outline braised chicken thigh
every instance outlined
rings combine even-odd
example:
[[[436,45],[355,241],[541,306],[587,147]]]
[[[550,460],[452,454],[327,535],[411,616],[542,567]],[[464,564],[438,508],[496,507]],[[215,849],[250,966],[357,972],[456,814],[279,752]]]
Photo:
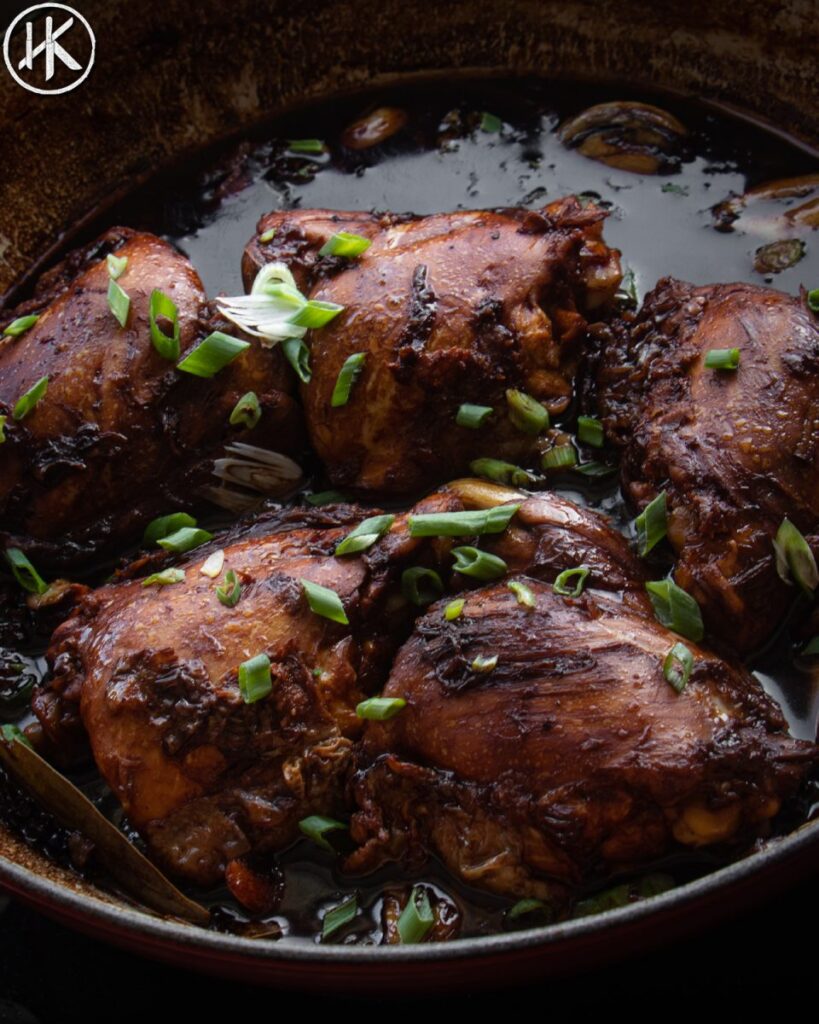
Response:
[[[517,461],[538,450],[538,427],[520,423],[514,403],[535,401],[552,414],[566,410],[571,398],[574,376],[583,354],[587,321],[611,300],[620,280],[618,253],[602,242],[603,211],[569,197],[537,211],[518,209],[461,212],[417,217],[315,210],[276,212],[263,218],[242,262],[248,290],[263,265],[280,261],[292,272],[299,288],[312,300],[344,306],[339,316],[310,336],[312,379],[301,388],[312,443],[334,484],[382,494],[410,494],[465,471],[471,459],[488,454]],[[371,245],[355,259],[320,254],[325,242],[341,231],[370,240]],[[333,398],[342,368],[352,356],[359,360],[358,375],[342,404]],[[462,405],[482,407],[481,424],[466,425],[458,418]]]
[[[144,522],[168,507],[190,507],[227,440],[245,441],[291,453],[300,445],[300,414],[290,394],[286,367],[280,353],[265,352],[252,345],[210,380],[175,369],[175,359],[162,356],[153,343],[150,316],[151,294],[158,289],[176,308],[179,356],[184,356],[213,330],[201,281],[188,260],[170,245],[154,236],[117,227],[50,273],[33,299],[11,316],[40,316],[25,332],[0,338],[0,405],[5,441],[0,447],[0,529],[7,543],[25,548],[41,564],[69,564],[135,538]],[[239,398],[252,390],[258,397],[262,414],[256,428],[229,425],[229,417]],[[113,280],[105,255],[112,253],[121,269],[115,282],[130,299],[121,327],[107,297]],[[19,401],[43,380],[46,390],[25,409]],[[157,325],[172,337],[173,324],[159,316]]]
[[[633,326],[604,349],[598,383],[600,404],[607,437],[622,449],[622,481],[626,497],[639,510],[665,490],[668,512],[668,538],[677,557],[675,580],[699,602],[707,627],[723,642],[743,654],[761,646],[779,624],[795,592],[777,573],[773,541],[785,517],[810,539],[819,525],[819,321],[802,300],[770,289],[743,284],[695,286],[666,278],[649,294]],[[739,349],[736,369],[709,368],[705,363],[709,351]]]

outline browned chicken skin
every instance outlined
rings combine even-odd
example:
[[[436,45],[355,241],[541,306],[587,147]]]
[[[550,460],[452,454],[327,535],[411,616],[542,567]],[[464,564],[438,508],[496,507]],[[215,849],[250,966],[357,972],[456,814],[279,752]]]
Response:
[[[648,296],[630,332],[605,349],[597,387],[607,436],[623,449],[622,474],[624,492],[635,507],[642,508],[664,488],[669,508],[669,539],[678,558],[674,579],[698,600],[711,633],[743,654],[761,646],[779,624],[795,593],[777,575],[772,541],[785,516],[807,536],[816,532],[819,519],[819,323],[802,301],[773,290],[742,284],[697,287],[667,278]],[[710,349],[740,349],[740,366],[734,373],[705,368],[704,357]]]
[[[559,596],[548,586],[527,576],[520,578],[536,596],[536,609],[524,609],[503,582],[470,592],[460,617],[447,622],[442,602],[431,607],[396,657],[384,696],[405,698],[407,706],[388,722],[367,723],[361,767],[352,786],[361,810],[353,817],[352,836],[361,846],[346,863],[352,871],[368,870],[389,858],[417,861],[434,851],[463,881],[507,895],[562,901],[573,888],[621,869],[636,868],[683,846],[704,846],[755,835],[795,791],[817,749],[812,744],[788,738],[780,713],[749,673],[689,643],[696,664],[687,687],[679,695],[663,677],[663,661],[677,638],[648,616],[599,591],[588,591],[577,600]],[[473,664],[479,656],[498,656],[495,669],[482,672]]]
[[[39,321],[21,336],[0,338],[0,415],[7,415],[5,444],[0,445],[0,527],[7,542],[25,547],[43,564],[66,564],[132,539],[146,520],[171,509],[189,507],[199,486],[208,481],[213,458],[221,454],[225,440],[238,440],[291,452],[301,444],[300,412],[289,393],[289,377],[281,355],[252,346],[211,380],[180,372],[152,346],[149,324],[149,299],[154,288],[162,291],[177,304],[182,355],[210,333],[209,314],[200,278],[184,256],[156,236],[113,228],[85,253],[76,254],[44,279],[38,296],[14,313],[40,311]],[[125,329],[115,320],[107,301],[109,274],[104,254],[112,251],[129,262],[118,282],[130,297],[130,311]],[[250,390],[257,392],[263,415],[255,430],[228,426],[228,419],[237,400]],[[24,419],[13,421],[11,414],[17,400],[42,376],[48,376],[47,393]]]
[[[258,233],[276,232],[268,243],[256,236],[244,252],[243,269],[247,289],[263,264],[280,260],[290,267],[300,288],[311,298],[344,305],[341,315],[311,336],[312,381],[301,388],[312,443],[335,484],[377,493],[411,494],[466,470],[471,459],[486,455],[518,461],[537,450],[538,438],[520,430],[509,420],[506,390],[522,390],[556,414],[570,403],[575,373],[583,353],[588,316],[612,298],[620,280],[619,254],[602,243],[602,211],[569,198],[535,212],[518,209],[462,212],[421,217],[314,211],[274,212],[261,220]],[[354,260],[317,255],[323,244],[339,230],[370,238],[371,248]],[[345,406],[332,408],[331,399],[338,375],[348,356],[365,352],[366,362]],[[455,424],[463,403],[493,407],[492,419],[478,430]]]

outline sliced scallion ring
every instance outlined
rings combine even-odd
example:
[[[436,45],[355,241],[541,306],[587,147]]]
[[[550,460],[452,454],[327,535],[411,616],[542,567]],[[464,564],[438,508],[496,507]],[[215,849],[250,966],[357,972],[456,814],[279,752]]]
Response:
[[[237,604],[241,596],[242,588],[235,571],[233,570],[228,570],[225,575],[223,584],[215,589],[215,593],[220,603],[226,607],[231,608]]]
[[[18,337],[35,325],[39,319],[39,315],[32,314],[17,318],[11,322],[3,329],[2,334],[5,336]]]
[[[470,471],[477,476],[490,480],[494,482],[511,484],[515,486],[524,486],[535,482],[535,476],[524,469],[508,462],[489,458],[480,458],[470,462]]]
[[[781,579],[790,585],[795,581],[807,596],[811,597],[819,582],[819,574],[813,553],[803,535],[786,517],[780,526],[773,543],[776,559],[776,568]]]
[[[5,415],[0,415],[0,444],[5,443],[6,439],[5,429],[8,417]]]
[[[389,720],[402,711],[407,706],[407,701],[403,698],[373,697],[359,703],[356,708],[357,717],[368,720],[379,721]]]
[[[601,421],[595,418],[584,416],[579,416],[577,423],[577,436],[580,441],[590,446],[598,448],[603,447],[604,441],[603,425]]]
[[[213,535],[209,532],[200,528],[183,527],[167,535],[158,539],[157,544],[165,550],[176,553],[185,553],[213,539]]]
[[[465,604],[465,599],[461,598],[457,598],[449,602],[444,609],[444,617],[446,621],[453,621],[459,618],[463,611]]]
[[[238,679],[240,692],[243,700],[246,704],[254,703],[269,695],[272,691],[271,662],[267,654],[262,653],[240,664],[238,671]]]
[[[456,425],[475,430],[483,426],[493,413],[493,408],[489,406],[484,406],[468,403],[464,403],[459,408],[456,418]]]
[[[426,888],[421,886],[414,886],[410,893],[407,903],[398,919],[396,926],[401,945],[418,944],[424,940],[434,926],[434,913],[431,906]]]
[[[657,620],[663,625],[681,635],[696,642],[700,641],[705,633],[700,608],[694,598],[670,579],[659,580],[645,583]]]
[[[142,582],[143,587],[154,585],[161,586],[175,584],[181,582],[185,579],[185,571],[178,568],[169,568],[160,572],[154,573],[145,578]]]
[[[548,410],[534,398],[522,391],[509,388],[506,392],[506,398],[509,409],[509,417],[514,426],[522,432],[535,436],[550,426],[550,420]]]
[[[601,479],[612,475],[617,472],[617,468],[595,461],[592,461],[575,466],[575,471],[589,478],[596,479]]]
[[[484,581],[499,579],[506,574],[508,568],[506,562],[498,556],[471,546],[463,546],[452,549],[452,553],[455,559],[454,570],[462,575]]]
[[[402,573],[401,588],[403,596],[413,604],[419,607],[424,607],[438,599],[443,594],[444,588],[443,583],[438,573],[430,568],[422,567],[412,567],[407,569]]]
[[[807,294],[807,305],[812,312],[819,314],[819,288],[810,290]]]
[[[543,454],[541,461],[542,468],[546,470],[568,468],[573,467],[577,465],[577,454],[574,448],[571,444],[557,445]]]
[[[481,131],[488,133],[497,133],[501,131],[502,125],[501,119],[495,115],[488,112],[483,112],[480,125]]]
[[[345,406],[348,402],[352,388],[363,369],[366,358],[366,353],[354,353],[346,359],[338,375],[331,397],[331,407],[335,408]]]
[[[411,537],[441,537],[446,536],[459,537],[501,533],[506,529],[510,521],[520,508],[520,504],[507,504],[484,509],[445,513],[428,513],[409,516],[409,529]]]
[[[203,378],[211,378],[251,346],[250,343],[233,337],[215,330],[190,351],[177,365],[178,370]]]
[[[338,503],[345,503],[348,499],[342,492],[335,490],[327,490],[320,492],[315,492],[311,494],[305,495],[305,499],[310,506],[319,507],[327,504]]]
[[[801,655],[809,657],[819,655],[819,636],[815,636],[802,648]]]
[[[544,914],[549,914],[551,911],[548,905],[539,899],[533,898],[525,898],[520,900],[509,909],[506,914],[507,919],[514,920],[533,913]]]
[[[526,585],[519,581],[514,580],[507,583],[508,589],[514,593],[518,604],[530,610],[536,608],[536,599],[532,590]]]
[[[180,327],[178,319],[178,309],[172,299],[160,290],[154,289],[151,294],[149,302],[149,327],[151,339],[154,347],[163,358],[174,361],[178,360],[180,353]],[[168,335],[159,325],[159,317],[171,324],[172,333]]]
[[[130,307],[130,297],[113,277],[109,278],[107,296],[108,305],[111,312],[121,327],[125,327],[127,323]]]
[[[734,371],[738,368],[740,360],[740,350],[737,348],[729,349],[712,349],[707,352],[704,361],[705,368],[730,371]]]
[[[296,153],[317,154],[322,154],[325,150],[325,144],[322,140],[316,139],[293,139],[288,141],[288,149],[292,152]]]
[[[300,581],[305,593],[310,609],[316,614],[339,624],[348,625],[349,621],[339,595],[333,590],[303,578]]]
[[[663,663],[663,673],[665,679],[677,693],[681,693],[689,681],[694,665],[694,658],[692,652],[684,644],[677,642],[668,652]]]
[[[275,229],[268,229],[262,233],[259,237],[259,242],[263,244],[267,244],[272,241],[276,233]]]
[[[299,821],[299,830],[319,847],[329,852],[335,852],[332,846],[326,837],[330,832],[347,830],[348,826],[344,823],[328,817],[317,815],[311,815]]]
[[[241,425],[248,429],[252,429],[260,422],[262,412],[258,397],[255,392],[251,391],[242,396],[233,408],[229,418],[229,423],[234,426]]]
[[[322,940],[326,940],[351,921],[357,916],[358,910],[357,896],[354,894],[341,903],[327,911],[324,916],[322,924]]]
[[[365,252],[372,244],[371,240],[363,236],[348,232],[342,231],[331,236],[319,251],[319,256],[335,256],[349,258],[354,258]]]
[[[661,491],[645,508],[635,521],[635,526],[637,533],[639,554],[645,557],[667,534],[667,500],[665,491]]]
[[[218,549],[210,554],[200,567],[199,571],[201,575],[204,575],[211,579],[216,579],[221,573],[223,568],[225,557],[225,553],[223,549]]]
[[[46,393],[49,380],[48,376],[42,377],[18,399],[13,408],[12,417],[14,421],[19,421],[26,417],[43,397]]]
[[[318,300],[309,300],[292,316],[290,322],[296,326],[311,329],[317,329],[326,325],[343,311],[344,306],[330,302]]]
[[[477,655],[471,663],[471,667],[472,671],[482,674],[491,672],[496,668],[498,661],[498,655],[489,656]]]
[[[337,546],[334,552],[335,556],[341,556],[360,553],[373,545],[389,530],[395,520],[395,516],[391,514],[386,514],[366,519],[353,529]]]
[[[576,598],[581,595],[585,587],[586,581],[591,571],[588,566],[581,566],[562,571],[554,581],[553,588],[554,592],[561,595]],[[571,585],[572,581],[576,581],[573,587]]]
[[[128,256],[118,257],[113,253],[109,253],[106,257],[107,270],[110,277],[115,280],[121,277],[127,268],[128,260]]]
[[[197,520],[186,512],[177,512],[158,517],[151,521],[145,529],[143,536],[143,545],[148,546],[156,544],[161,538],[166,537],[184,527],[197,527]]]
[[[4,553],[5,558],[17,583],[27,592],[40,595],[48,591],[48,585],[40,576],[33,565],[24,553],[19,548],[8,548]]]
[[[310,365],[310,350],[303,338],[288,338],[281,342],[282,350],[287,360],[301,381],[306,384],[310,382],[312,377],[312,371]]]

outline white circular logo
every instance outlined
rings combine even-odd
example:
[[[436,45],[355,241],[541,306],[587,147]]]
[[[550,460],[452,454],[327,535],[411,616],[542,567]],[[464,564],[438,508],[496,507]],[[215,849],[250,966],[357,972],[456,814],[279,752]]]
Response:
[[[5,33],[3,51],[6,67],[17,83],[30,92],[45,95],[54,95],[69,92],[81,84],[89,74],[94,63],[96,40],[88,21],[75,9],[60,3],[43,3],[27,8],[12,21]]]

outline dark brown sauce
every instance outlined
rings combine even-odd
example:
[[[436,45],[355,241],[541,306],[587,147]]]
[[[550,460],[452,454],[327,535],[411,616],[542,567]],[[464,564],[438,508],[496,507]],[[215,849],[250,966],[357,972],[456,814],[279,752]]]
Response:
[[[274,209],[319,207],[423,213],[504,206],[538,207],[569,193],[592,195],[610,211],[605,230],[607,242],[621,249],[640,298],[662,276],[670,274],[695,283],[742,281],[770,284],[789,293],[819,285],[819,238],[809,230],[798,234],[806,247],[802,259],[791,268],[765,278],[754,269],[754,250],[772,238],[714,230],[712,206],[767,180],[819,172],[819,158],[769,130],[691,102],[600,86],[482,79],[414,84],[378,93],[354,96],[292,112],[248,141],[223,145],[193,166],[165,172],[70,239],[77,245],[115,222],[158,233],[178,245],[198,268],[209,294],[241,294],[240,256],[261,215]],[[591,105],[611,98],[652,102],[676,115],[690,131],[678,161],[658,175],[638,175],[603,165],[565,147],[555,132],[561,122]],[[381,940],[380,908],[384,887],[406,884],[409,879],[393,866],[365,879],[352,879],[339,873],[333,857],[303,840],[278,857],[285,878],[284,897],[274,917],[287,941],[318,941],[323,912],[357,890],[361,913],[334,941],[376,943]],[[797,614],[769,649],[750,662],[766,689],[778,699],[795,736],[815,739],[819,714],[819,667],[811,672],[794,657]],[[463,915],[462,935],[490,934],[511,926],[506,917],[510,901],[466,888],[433,863],[419,878],[456,901]],[[67,864],[71,854],[64,835],[12,786],[1,787],[0,816],[46,852]],[[400,107],[408,113],[405,127],[380,146],[355,152],[339,145],[340,134],[352,120],[380,105]],[[627,533],[631,518],[621,499],[615,476],[599,483],[580,482],[575,474],[554,487],[573,500],[603,510]],[[25,614],[0,609],[6,621],[0,644],[13,649],[35,676],[43,676],[46,636],[33,630]],[[215,909],[214,926],[239,931],[248,917],[223,889],[194,895]],[[117,804],[98,776],[91,774],[73,780],[114,820],[128,830]],[[686,855],[661,866],[679,884],[717,865],[717,859]],[[322,138],[328,150],[320,156],[288,152],[286,139]],[[810,795],[777,825],[781,835],[809,816]],[[502,132],[482,131],[479,120],[485,110],[503,119]],[[19,707],[4,714],[4,720],[25,723],[29,716]],[[513,926],[523,927],[538,921],[524,917]]]

